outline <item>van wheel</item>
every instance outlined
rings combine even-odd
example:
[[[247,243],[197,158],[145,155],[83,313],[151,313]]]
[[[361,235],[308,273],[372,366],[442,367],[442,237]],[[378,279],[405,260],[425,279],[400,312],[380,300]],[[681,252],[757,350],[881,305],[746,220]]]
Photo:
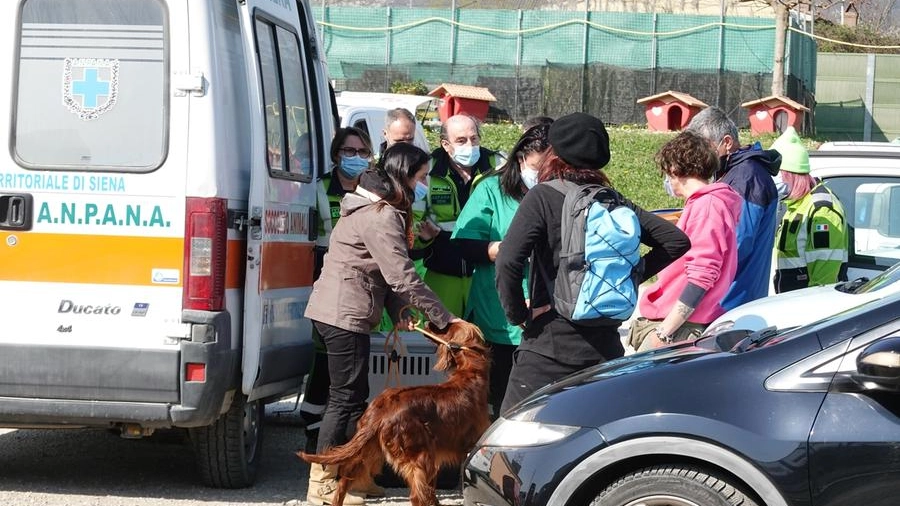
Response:
[[[191,437],[198,462],[200,476],[204,484],[211,487],[233,489],[251,486],[255,480],[262,446],[263,426],[263,405],[260,401],[246,402],[245,397],[241,396],[233,402],[228,411],[210,426],[190,429]]]
[[[592,502],[591,506],[756,506],[756,502],[738,488],[728,479],[710,474],[700,468],[662,465],[642,469],[623,476],[605,488]]]

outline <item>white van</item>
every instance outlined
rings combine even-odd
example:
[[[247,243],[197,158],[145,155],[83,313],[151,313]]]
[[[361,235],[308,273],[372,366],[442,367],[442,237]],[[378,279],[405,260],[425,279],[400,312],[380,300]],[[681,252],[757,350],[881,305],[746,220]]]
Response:
[[[851,280],[861,277],[871,278],[900,260],[900,166],[900,144],[883,142],[829,142],[821,145],[818,150],[810,151],[811,174],[821,179],[838,196],[847,214],[846,218],[850,228],[850,246],[847,277]]]
[[[204,482],[215,487],[243,487],[253,483],[259,457],[263,404],[297,390],[312,361],[311,324],[302,316],[311,292],[316,224],[315,174],[326,167],[334,124],[324,56],[316,41],[313,17],[306,0],[10,0],[0,8],[3,78],[0,83],[0,135],[9,147],[0,164],[0,427],[106,427],[120,430],[124,437],[140,437],[166,427],[189,428]]]
[[[341,127],[353,126],[360,129],[369,135],[373,148],[375,158],[379,158],[382,143],[385,142],[384,133],[386,115],[388,111],[397,108],[405,108],[415,117],[421,117],[423,107],[426,111],[436,99],[434,97],[402,94],[342,91],[336,94],[336,101]],[[415,136],[413,144],[427,152],[431,152],[421,121],[417,121]]]

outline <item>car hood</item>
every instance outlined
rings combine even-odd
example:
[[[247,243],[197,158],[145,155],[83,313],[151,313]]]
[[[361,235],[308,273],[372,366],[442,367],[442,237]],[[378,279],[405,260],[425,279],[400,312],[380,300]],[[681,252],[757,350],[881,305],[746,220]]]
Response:
[[[754,399],[764,391],[765,379],[779,370],[821,349],[815,334],[795,333],[775,346],[767,346],[744,352],[725,352],[699,346],[702,340],[635,354],[590,367],[540,389],[503,416],[545,423],[597,428],[607,438],[621,437],[623,433],[636,429],[651,430],[661,424],[682,424],[687,431],[693,420],[735,417],[754,418],[762,414],[748,403],[725,407],[729,399]]]
[[[715,329],[723,322],[732,321],[734,329],[744,329],[754,331],[773,326],[779,329],[785,329],[808,324],[836,314],[884,296],[886,292],[876,291],[864,293],[851,293],[839,291],[834,284],[825,286],[813,287],[789,292],[759,299],[740,306],[722,315],[709,325],[708,329]]]
[[[671,369],[677,364],[683,365],[688,362],[697,360],[724,353],[695,346],[694,343],[685,343],[634,354],[593,366],[543,387],[534,393],[514,411],[524,411],[535,405],[542,405],[549,399],[567,391],[582,390],[586,387],[590,388],[592,384],[614,379],[627,381],[630,376],[653,372],[654,377],[667,372],[663,369]]]

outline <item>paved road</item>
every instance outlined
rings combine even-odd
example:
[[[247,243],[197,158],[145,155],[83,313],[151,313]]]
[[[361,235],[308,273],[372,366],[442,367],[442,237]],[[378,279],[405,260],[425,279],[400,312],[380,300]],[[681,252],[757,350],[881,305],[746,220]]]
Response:
[[[88,429],[44,430],[0,430],[0,506],[208,506],[214,504],[260,506],[301,504],[300,498],[305,500],[308,466],[292,454],[305,443],[292,401],[269,406],[260,474],[256,486],[241,490],[216,490],[200,486],[191,451],[182,433],[175,431],[158,432],[151,437],[140,440],[123,440],[117,435],[104,430]],[[408,489],[389,489],[387,499],[369,500],[370,504],[408,506]],[[461,495],[455,491],[441,491],[439,498],[444,506],[461,505]],[[275,410],[288,410],[280,414]]]

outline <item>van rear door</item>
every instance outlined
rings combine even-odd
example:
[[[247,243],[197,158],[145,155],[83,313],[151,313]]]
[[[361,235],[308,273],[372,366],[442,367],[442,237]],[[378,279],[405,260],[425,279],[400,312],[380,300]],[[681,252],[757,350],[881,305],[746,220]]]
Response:
[[[311,323],[303,316],[312,287],[316,225],[315,167],[323,165],[326,141],[330,141],[331,127],[322,111],[330,111],[326,76],[316,51],[307,4],[288,0],[248,0],[242,8],[242,27],[247,58],[248,80],[252,100],[251,109],[251,187],[249,197],[242,390],[250,400],[270,397],[298,387],[312,362]]]
[[[128,401],[170,403],[178,402],[177,343],[187,332],[177,319],[181,314],[186,138],[168,135],[169,125],[187,123],[187,102],[169,98],[169,68],[189,68],[186,52],[166,50],[187,45],[184,3],[163,4],[155,0],[97,0],[83,1],[27,0],[8,12],[0,23],[4,50],[1,60],[6,77],[0,85],[0,136],[9,144],[0,159],[0,291],[3,301],[0,305],[0,357],[0,396],[18,398],[22,405],[3,402],[18,417],[33,405],[40,420],[80,416],[102,418],[105,412],[89,403]],[[60,401],[57,407],[45,407],[53,399]]]

